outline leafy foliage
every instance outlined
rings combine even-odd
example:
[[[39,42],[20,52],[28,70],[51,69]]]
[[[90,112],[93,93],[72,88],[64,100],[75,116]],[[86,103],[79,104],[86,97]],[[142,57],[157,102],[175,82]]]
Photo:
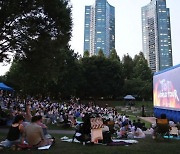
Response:
[[[123,66],[123,71],[125,78],[125,79],[129,79],[132,78],[133,74],[133,69],[134,65],[133,60],[128,54],[126,55],[124,55],[122,60]]]
[[[112,49],[109,55],[109,59],[114,60],[120,61],[120,59],[118,55],[117,54],[116,50],[114,49]]]
[[[98,52],[98,56],[101,57],[105,57],[105,56],[102,49],[101,48]]]
[[[89,57],[90,55],[88,50],[86,50],[85,52],[84,50],[84,54],[83,57]]]
[[[66,98],[72,95],[80,96],[82,98],[87,98],[91,97],[96,98],[116,98],[128,94],[136,95],[140,99],[151,99],[152,87],[152,74],[142,53],[136,55],[134,59],[127,54],[123,57],[121,62],[115,49],[112,49],[108,58],[103,53],[102,49],[99,50],[98,55],[90,57],[88,51],[85,51],[83,58],[81,58],[70,49],[69,44],[72,29],[71,8],[68,3],[68,0],[0,0],[0,62],[10,61],[10,55],[13,55],[13,63],[9,72],[1,80],[5,80],[9,83],[17,90],[21,91],[23,94],[51,96],[56,97]]]
[[[89,96],[98,98],[101,97],[108,97],[112,98],[112,97],[120,95],[121,91],[120,89],[123,85],[122,66],[121,64],[115,61],[113,61],[104,57],[98,56],[94,56],[87,58],[87,57],[82,59],[81,62],[83,69],[83,75],[85,79],[85,83],[83,89],[84,94],[87,98]]]
[[[64,0],[54,0],[50,1],[46,0],[32,0],[34,1],[26,0],[27,1],[18,0],[10,1],[12,0],[0,1],[1,7],[0,11],[3,15],[2,21],[0,26],[2,30],[0,34],[1,38],[0,48],[1,54],[0,52],[1,61],[8,60],[8,54],[10,53],[14,54],[14,62],[11,70],[7,75],[7,79],[12,82],[15,87],[20,87],[17,89],[22,89],[24,93],[28,93],[33,95],[39,93],[43,94],[47,94],[52,86],[56,87],[60,82],[62,77],[65,73],[67,66],[71,64],[72,59],[73,63],[76,56],[69,48],[68,45],[71,35],[72,22],[71,19],[71,9],[68,4],[68,1]],[[15,77],[18,76],[19,78]],[[59,89],[55,90],[58,91]]]
[[[1,28],[0,35],[0,62],[5,61],[3,60],[9,61],[10,59],[9,55],[13,55],[16,58],[27,58],[30,53],[35,49],[34,45],[41,39],[45,37],[49,40],[57,40],[63,44],[67,44],[70,38],[71,34],[71,20],[70,16],[71,12],[70,8],[68,6],[68,2],[64,0],[33,0],[0,0],[0,30]]]

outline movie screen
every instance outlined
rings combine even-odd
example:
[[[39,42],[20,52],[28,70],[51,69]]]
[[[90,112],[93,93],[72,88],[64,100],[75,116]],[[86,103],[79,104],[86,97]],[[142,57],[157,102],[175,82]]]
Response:
[[[160,73],[156,73],[153,77],[153,99],[154,107],[162,108],[166,109],[170,109],[180,111],[180,66],[175,68],[174,68],[170,70]]]

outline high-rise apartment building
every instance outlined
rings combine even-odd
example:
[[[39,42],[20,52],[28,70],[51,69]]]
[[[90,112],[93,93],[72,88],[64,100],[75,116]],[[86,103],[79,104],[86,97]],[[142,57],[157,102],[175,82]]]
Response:
[[[170,17],[169,8],[166,8],[166,0],[151,0],[151,2],[147,5],[141,8],[142,16],[142,36],[143,52],[148,62],[149,67],[150,67],[153,72],[157,72],[173,65],[172,62],[172,49],[171,38]]]
[[[89,51],[90,55],[97,55],[101,48],[104,54],[104,55],[108,56],[110,52],[114,47],[115,49],[115,8],[108,3],[107,0],[95,0],[95,4],[90,6],[85,6],[85,16],[84,35],[84,51]]]

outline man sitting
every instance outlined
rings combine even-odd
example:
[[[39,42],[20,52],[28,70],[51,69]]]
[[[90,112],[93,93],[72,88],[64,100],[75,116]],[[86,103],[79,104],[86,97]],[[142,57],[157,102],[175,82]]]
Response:
[[[39,147],[49,145],[51,145],[53,141],[52,139],[48,139],[44,137],[43,130],[41,126],[39,126],[39,118],[37,116],[33,116],[35,117],[32,117],[31,123],[25,127],[25,132],[24,130],[23,138],[25,138],[28,144],[34,147]]]
[[[168,134],[169,135],[170,128],[168,119],[167,119],[165,114],[161,114],[161,118],[160,119],[156,119],[156,125],[154,129],[153,135],[153,139],[155,139],[159,133],[160,134],[163,135]]]

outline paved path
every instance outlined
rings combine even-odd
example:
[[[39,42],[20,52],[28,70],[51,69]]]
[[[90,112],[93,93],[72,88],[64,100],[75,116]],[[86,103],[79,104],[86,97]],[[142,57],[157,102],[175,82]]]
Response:
[[[153,124],[157,123],[156,122],[156,118],[154,117],[139,117],[142,119]]]
[[[76,132],[72,130],[48,130],[48,133],[51,134],[73,134]],[[0,133],[8,133],[8,130],[10,129],[6,128],[0,128]]]

